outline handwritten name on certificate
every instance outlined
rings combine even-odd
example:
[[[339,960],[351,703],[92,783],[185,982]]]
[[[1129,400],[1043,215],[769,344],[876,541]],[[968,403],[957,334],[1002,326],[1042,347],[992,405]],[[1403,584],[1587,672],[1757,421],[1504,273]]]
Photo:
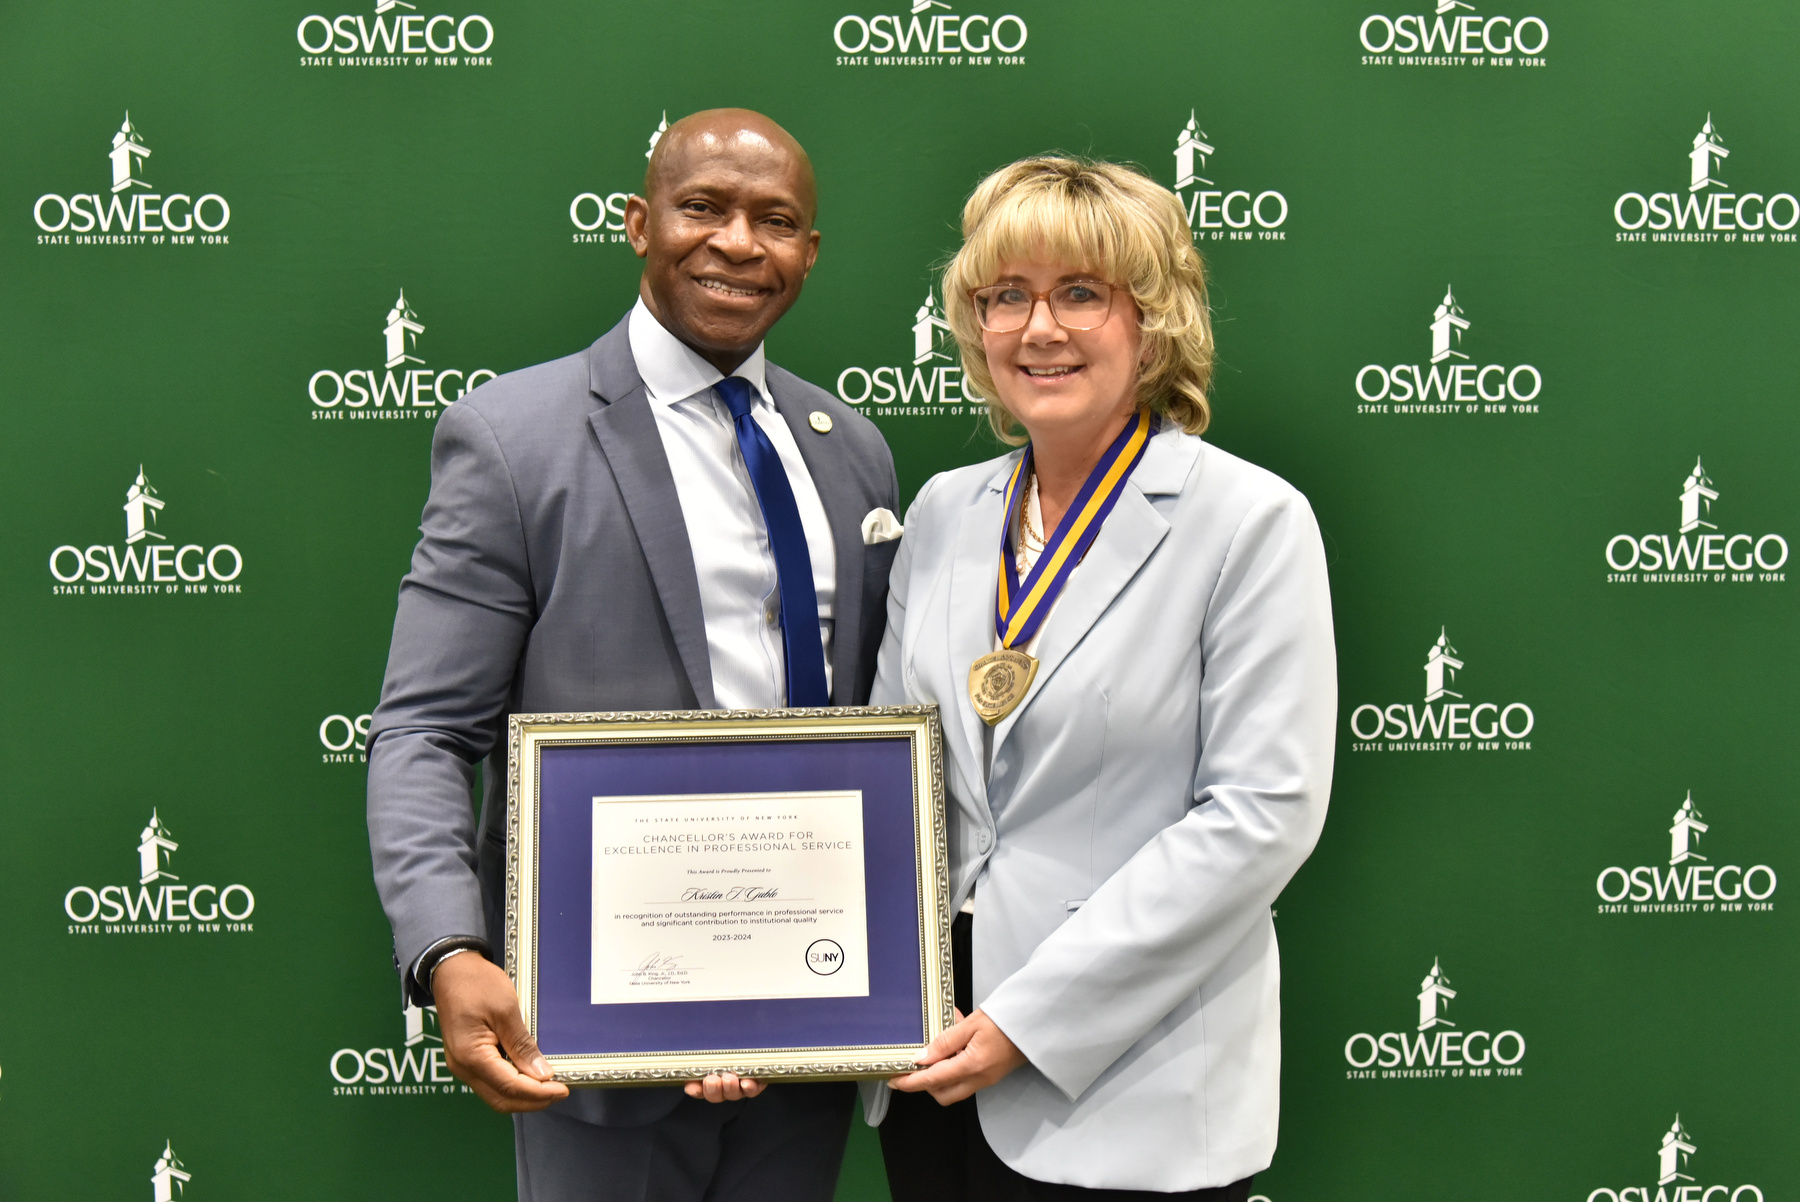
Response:
[[[856,997],[869,995],[861,791],[594,797],[593,810],[591,1003],[597,1004],[773,998]]]

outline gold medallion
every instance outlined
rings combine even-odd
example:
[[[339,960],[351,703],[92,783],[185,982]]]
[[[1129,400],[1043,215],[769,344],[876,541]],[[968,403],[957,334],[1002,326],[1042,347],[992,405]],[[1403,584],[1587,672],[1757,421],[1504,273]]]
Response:
[[[972,705],[987,725],[995,725],[1013,711],[1025,697],[1035,677],[1039,662],[1035,657],[1014,649],[1003,649],[983,656],[975,661],[970,670],[968,687]]]

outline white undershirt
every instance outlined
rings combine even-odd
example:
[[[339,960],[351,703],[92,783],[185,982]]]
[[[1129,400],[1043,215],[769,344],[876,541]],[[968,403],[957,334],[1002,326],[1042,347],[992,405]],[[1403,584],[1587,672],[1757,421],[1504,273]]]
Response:
[[[785,653],[779,619],[778,573],[758,501],[739,447],[731,414],[713,390],[722,374],[660,324],[640,299],[630,314],[628,331],[632,355],[646,388],[677,491],[698,578],[716,705],[722,708],[772,708],[786,706]],[[789,426],[776,409],[765,382],[765,350],[761,345],[733,374],[754,385],[752,417],[776,449],[792,489],[806,537],[813,573],[828,690],[831,684],[836,565],[835,547],[823,505]]]

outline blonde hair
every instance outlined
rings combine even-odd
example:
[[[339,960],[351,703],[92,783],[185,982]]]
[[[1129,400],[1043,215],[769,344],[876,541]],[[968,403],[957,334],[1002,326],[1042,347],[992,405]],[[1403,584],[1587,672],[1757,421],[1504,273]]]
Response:
[[[995,171],[978,184],[963,208],[963,244],[946,268],[943,289],[946,318],[959,345],[966,382],[987,402],[989,421],[1000,440],[1017,446],[1027,440],[999,399],[987,361],[982,334],[969,292],[994,282],[1002,263],[1010,259],[1039,258],[1070,263],[1128,290],[1138,307],[1145,355],[1137,386],[1137,406],[1167,418],[1190,434],[1202,433],[1211,420],[1207,393],[1213,372],[1213,343],[1202,260],[1194,246],[1185,208],[1176,196],[1133,167],[1071,156],[1049,155],[1024,159]]]

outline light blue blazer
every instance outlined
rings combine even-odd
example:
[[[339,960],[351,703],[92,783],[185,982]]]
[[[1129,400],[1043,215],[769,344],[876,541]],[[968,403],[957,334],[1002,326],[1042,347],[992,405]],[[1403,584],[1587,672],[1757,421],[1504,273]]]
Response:
[[[1156,435],[1038,638],[1039,673],[1022,705],[993,729],[991,771],[984,771],[983,728],[966,695],[970,663],[991,650],[1004,484],[1019,454],[934,476],[911,505],[893,572],[872,704],[938,703],[944,717],[953,907],[977,884],[973,997],[1030,1061],[977,1098],[982,1128],[999,1157],[1029,1178],[1088,1187],[1177,1191],[1224,1185],[1268,1167],[1277,1141],[1280,1050],[1278,953],[1270,906],[1313,848],[1324,821],[1333,764],[1337,680],[1327,571],[1317,524],[1306,499],[1284,480],[1173,428]],[[885,1084],[864,1095],[872,1122],[886,1112]]]

